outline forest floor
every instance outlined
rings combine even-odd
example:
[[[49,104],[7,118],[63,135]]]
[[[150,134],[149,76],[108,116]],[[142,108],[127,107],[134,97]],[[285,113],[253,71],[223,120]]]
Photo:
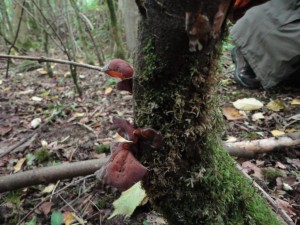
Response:
[[[0,175],[4,176],[41,167],[104,157],[109,150],[109,145],[116,135],[116,131],[112,129],[112,116],[118,116],[132,121],[133,109],[131,100],[132,96],[126,92],[117,91],[114,87],[117,81],[95,71],[84,69],[78,69],[79,82],[84,94],[79,98],[66,65],[53,65],[54,78],[50,78],[42,66],[26,72],[17,72],[23,62],[15,60],[9,74],[9,78],[5,78],[5,61],[0,61],[0,155],[11,146],[23,140],[27,141],[0,158]],[[113,211],[112,202],[120,196],[120,192],[114,189],[95,181],[94,175],[86,177],[63,180],[53,184],[44,184],[32,186],[0,194],[0,224],[50,224],[51,217],[56,213],[62,213],[65,224],[71,224],[72,220],[79,224],[100,224],[104,225],[113,224],[167,224],[159,215],[152,211],[148,204],[138,207],[129,220],[118,215],[110,220],[106,220]],[[223,137],[224,141],[241,141],[266,138],[283,133],[300,131],[300,89],[284,87],[269,91],[261,89],[251,90],[240,87],[235,82],[232,76],[233,67],[229,51],[225,51],[221,59],[221,63],[223,67],[220,85],[218,91],[220,98],[220,110],[223,111],[226,127]],[[259,183],[262,187],[296,223],[300,220],[300,145],[289,148],[279,148],[274,151],[259,155],[251,159],[236,159],[249,175]],[[263,107],[257,110],[240,112],[236,110],[232,103],[242,98],[254,98],[263,103]]]

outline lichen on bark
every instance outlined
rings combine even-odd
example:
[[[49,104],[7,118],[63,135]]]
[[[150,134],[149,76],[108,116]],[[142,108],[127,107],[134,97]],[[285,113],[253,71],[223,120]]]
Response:
[[[135,109],[134,116],[136,127],[151,127],[162,133],[164,144],[162,149],[151,149],[145,145],[139,156],[141,162],[150,169],[147,176],[143,181],[143,185],[146,190],[155,209],[163,213],[170,224],[193,224],[281,224],[245,178],[236,170],[233,160],[220,146],[218,137],[223,124],[218,107],[215,89],[217,81],[216,68],[219,42],[212,41],[207,44],[202,51],[193,53],[189,52],[188,39],[184,26],[185,12],[189,8],[188,1],[174,0],[170,1],[166,0],[155,1],[151,0],[144,0],[143,4],[146,14],[142,17],[139,30],[139,44],[135,64],[134,93],[134,103]],[[208,15],[211,19],[216,10],[216,1],[202,1],[207,12],[213,15]]]

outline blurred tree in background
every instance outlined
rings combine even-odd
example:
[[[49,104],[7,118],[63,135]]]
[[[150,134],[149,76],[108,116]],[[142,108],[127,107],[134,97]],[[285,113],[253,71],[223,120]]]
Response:
[[[124,31],[122,30],[123,24],[119,7],[118,1],[110,0],[103,1],[95,0],[33,0],[29,1],[17,0],[4,0],[0,2],[0,18],[2,22],[0,25],[0,43],[2,52],[7,52],[7,49],[12,45],[17,34],[17,38],[11,54],[29,54],[33,53],[52,57],[56,57],[61,53],[65,55],[63,58],[76,61],[83,60],[87,63],[102,65],[108,60],[114,57],[126,58],[126,47]],[[18,33],[17,33],[22,7],[24,12]]]

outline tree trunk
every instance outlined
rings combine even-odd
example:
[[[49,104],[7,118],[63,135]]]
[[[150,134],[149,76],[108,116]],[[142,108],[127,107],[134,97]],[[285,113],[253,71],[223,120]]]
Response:
[[[132,55],[136,49],[138,25],[139,15],[135,0],[120,0],[119,3],[120,8],[122,12],[122,17],[124,20],[124,29],[126,36],[126,41],[128,49]]]
[[[114,53],[114,57],[123,59],[125,58],[125,54],[122,43],[119,26],[117,21],[117,17],[115,7],[115,2],[112,0],[106,0],[109,11],[110,16],[111,28],[111,35],[114,42],[116,46],[116,49]]]
[[[207,224],[282,224],[264,201],[235,167],[234,162],[222,148],[218,137],[223,125],[215,95],[217,60],[220,50],[220,42],[210,38],[201,51],[190,52],[188,35],[185,29],[185,13],[194,11],[207,16],[211,22],[217,10],[219,1],[146,0],[137,1],[141,15],[137,54],[135,62],[134,94],[135,118],[135,124],[139,127],[150,127],[159,131],[163,136],[164,146],[160,149],[155,149],[145,146],[139,157],[141,162],[149,168],[148,176],[144,179],[143,184],[155,209],[161,212],[170,224],[183,225]]]

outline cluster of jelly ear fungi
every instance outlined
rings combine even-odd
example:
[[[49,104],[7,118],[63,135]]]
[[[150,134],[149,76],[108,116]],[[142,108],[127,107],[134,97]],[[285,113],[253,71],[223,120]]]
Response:
[[[141,146],[149,146],[152,148],[158,149],[162,147],[162,136],[155,130],[151,128],[135,128],[129,121],[117,117],[113,117],[113,127],[117,130],[118,134],[129,142],[115,142],[111,144],[111,155],[108,161],[97,173],[97,177],[104,183],[117,188],[120,191],[125,191],[145,176],[147,172],[147,168],[140,163],[135,157],[138,152],[142,152]],[[104,72],[110,76],[122,79],[117,85],[117,89],[132,92],[132,81],[133,69],[128,63],[120,59],[114,59],[105,66],[103,67],[102,72]]]

